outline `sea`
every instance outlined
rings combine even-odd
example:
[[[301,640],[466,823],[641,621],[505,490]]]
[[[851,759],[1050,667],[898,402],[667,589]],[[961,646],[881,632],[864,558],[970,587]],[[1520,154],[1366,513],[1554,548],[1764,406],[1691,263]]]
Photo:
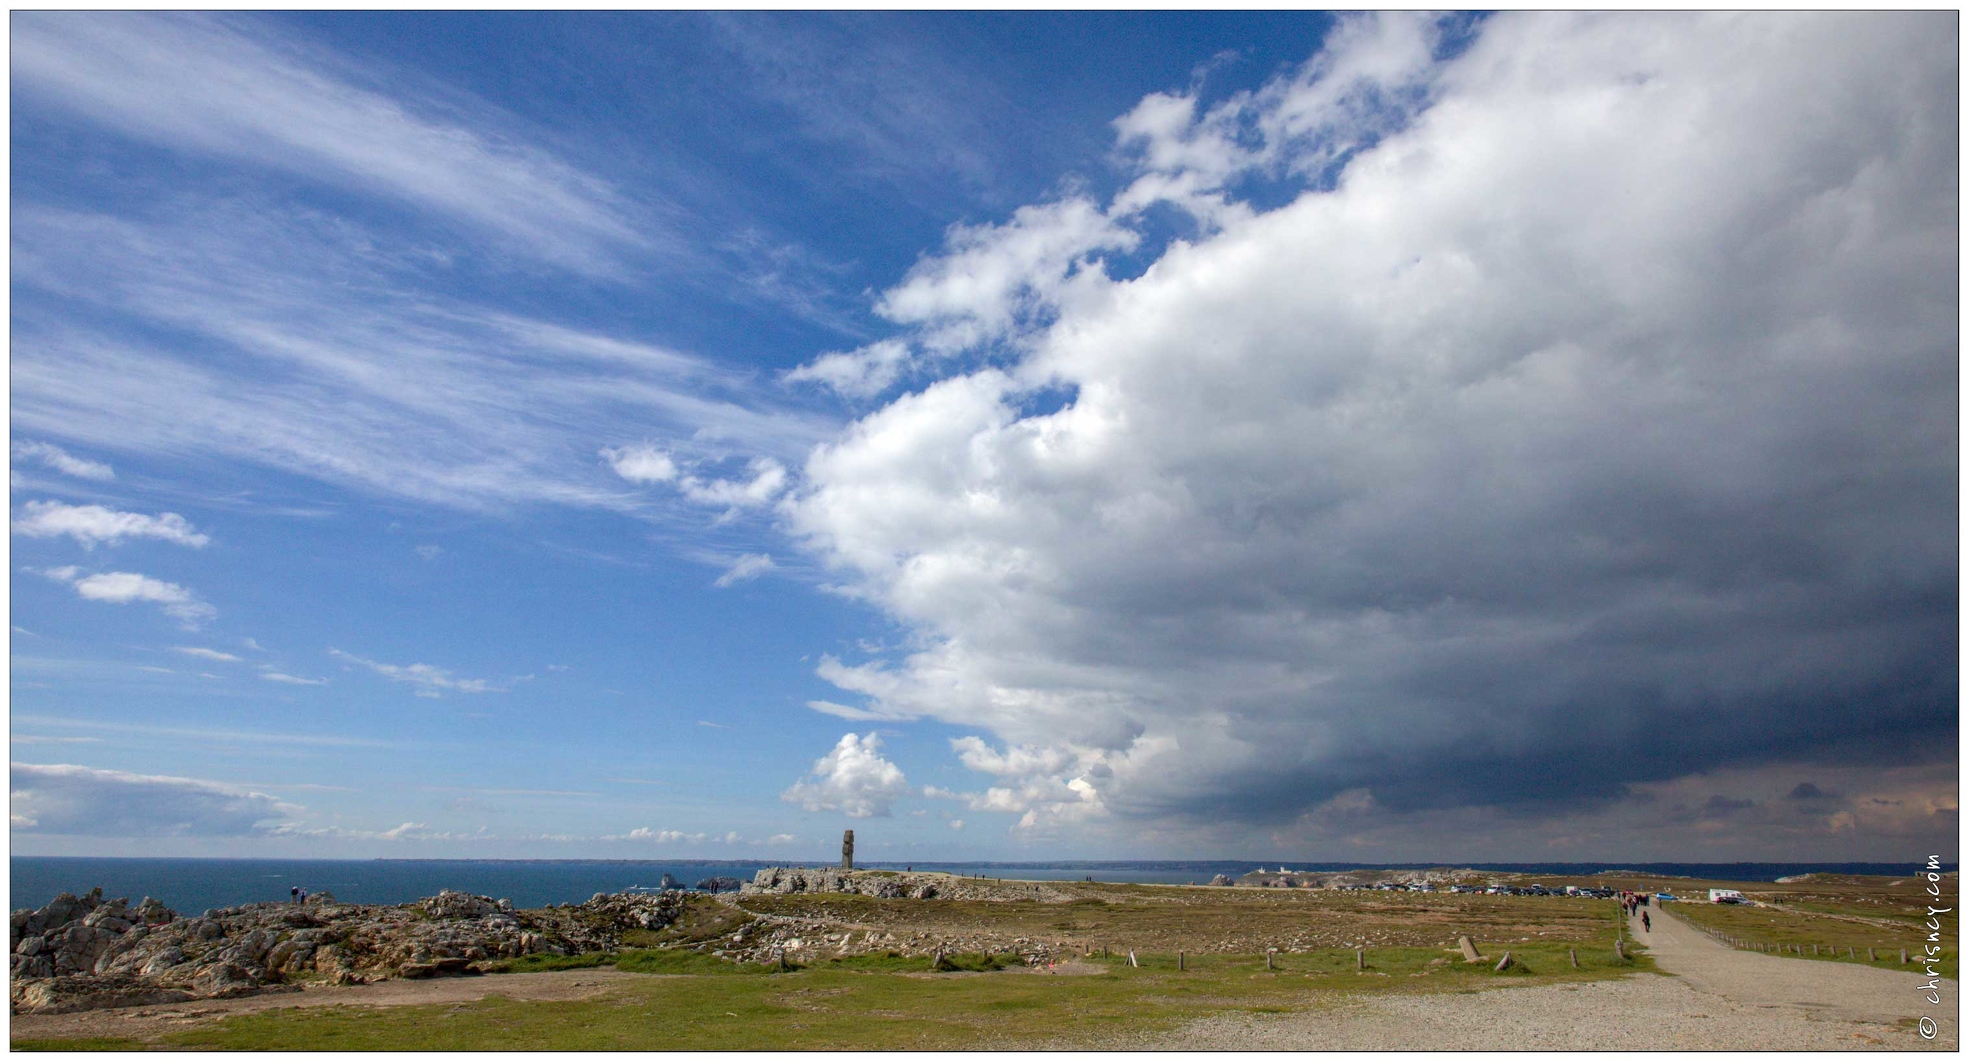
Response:
[[[530,860],[349,860],[110,858],[11,856],[8,909],[41,906],[62,892],[81,894],[99,886],[110,897],[154,897],[183,915],[248,903],[287,900],[294,887],[356,903],[401,904],[448,889],[507,899],[522,908],[585,901],[596,893],[658,887],[666,873],[687,888],[716,877],[750,880],[762,868],[774,865],[821,867],[829,864],[731,861]],[[1804,873],[1903,875],[1917,870],[1916,864],[1850,863],[1455,863],[1375,864],[1283,861],[1214,860],[1202,861],[933,862],[857,864],[870,869],[911,869],[1015,880],[1089,880],[1118,883],[1204,884],[1220,873],[1235,877],[1259,869],[1322,873],[1368,869],[1419,870],[1445,866],[1559,877],[1618,870],[1728,882],[1767,882]]]

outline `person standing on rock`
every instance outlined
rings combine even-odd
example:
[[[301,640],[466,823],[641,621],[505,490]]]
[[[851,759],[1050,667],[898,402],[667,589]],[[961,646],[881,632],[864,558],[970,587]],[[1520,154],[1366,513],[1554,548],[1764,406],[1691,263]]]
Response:
[[[293,902],[298,903],[300,902],[300,890],[298,886],[290,887],[290,895]]]
[[[307,902],[308,894],[306,889],[304,887],[299,889],[299,902],[304,906]]]

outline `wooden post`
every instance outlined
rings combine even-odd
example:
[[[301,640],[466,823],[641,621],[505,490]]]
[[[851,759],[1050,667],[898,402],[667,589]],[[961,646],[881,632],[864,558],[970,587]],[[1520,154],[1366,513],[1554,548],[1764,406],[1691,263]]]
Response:
[[[933,955],[930,967],[931,971],[936,971],[941,965],[943,957],[943,951],[940,945]]]
[[[1266,969],[1269,971],[1273,970],[1273,952],[1268,949],[1266,953]]]
[[[1356,948],[1357,966],[1357,971],[1365,971],[1365,961],[1364,957],[1365,953],[1365,948]]]
[[[1179,950],[1177,955],[1178,965],[1178,970],[1181,971],[1185,970],[1185,959],[1184,952]]]
[[[1134,951],[1130,950],[1128,954],[1128,960],[1131,967],[1140,968]]]
[[[1819,955],[1819,945],[1815,943],[1812,946],[1812,953],[1815,958]]]
[[[1569,958],[1572,968],[1579,969],[1579,964],[1576,953],[1576,949],[1569,947]]]
[[[1873,947],[1869,947],[1869,962],[1876,962],[1877,958],[1876,949]]]
[[[1617,939],[1615,947],[1616,955],[1619,960],[1625,961],[1626,957],[1624,951],[1624,941]]]

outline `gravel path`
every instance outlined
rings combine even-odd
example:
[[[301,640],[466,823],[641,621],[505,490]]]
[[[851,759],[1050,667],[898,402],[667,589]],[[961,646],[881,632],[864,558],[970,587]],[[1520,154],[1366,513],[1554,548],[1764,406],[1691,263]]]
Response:
[[[1347,997],[1317,1009],[1286,1015],[1227,1015],[1198,1020],[1172,1034],[1151,1035],[1120,1046],[1196,1050],[1484,1049],[1491,1050],[1719,1049],[1730,1050],[1956,1050],[1958,1041],[1957,983],[1944,980],[1940,1005],[1930,1004],[1917,990],[1927,979],[1897,971],[1736,951],[1710,940],[1673,917],[1654,917],[1651,933],[1632,923],[1662,971],[1674,976],[1641,975],[1610,981],[1439,994]],[[1927,1015],[1939,1024],[1936,1040],[1924,1040],[1908,1022]]]

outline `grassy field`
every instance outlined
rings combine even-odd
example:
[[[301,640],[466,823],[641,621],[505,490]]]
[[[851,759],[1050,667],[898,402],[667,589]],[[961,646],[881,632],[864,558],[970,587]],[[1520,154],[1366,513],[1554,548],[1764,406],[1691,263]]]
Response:
[[[599,997],[571,1001],[503,998],[494,972],[482,1001],[386,1007],[282,1007],[142,1035],[145,1047],[206,1049],[423,1050],[600,1049],[680,1050],[1090,1048],[1131,1046],[1139,1036],[1212,1014],[1285,1012],[1324,1007],[1357,993],[1431,993],[1604,978],[1653,969],[1643,949],[1623,964],[1612,952],[1618,911],[1612,902],[1579,898],[1051,883],[1051,901],[1030,898],[1038,890],[1015,884],[993,899],[886,900],[842,894],[745,896],[734,907],[705,898],[670,928],[625,942],[636,946],[613,955],[532,956],[497,967],[510,973],[614,967]],[[1681,915],[1747,939],[1821,944],[1826,961],[1832,946],[1878,949],[1884,965],[1925,938],[1921,884],[1910,878],[1734,884],[1768,908],[1674,904]],[[727,932],[755,918],[795,918],[806,947],[788,949],[793,967],[728,961],[711,952],[729,946]],[[16,1049],[114,1049],[135,1047],[115,1021],[104,1021],[91,1040],[13,1042]],[[1599,874],[1590,883],[1692,896],[1716,883]],[[1010,954],[1037,941],[1070,960],[1056,976],[1028,971]],[[1466,965],[1454,946],[1462,934],[1475,938],[1488,961]],[[1516,962],[1502,973],[1492,966],[1507,949]],[[940,973],[930,970],[930,952],[945,952]],[[1357,969],[1355,947],[1365,945],[1367,969]]]
[[[1277,1013],[1319,1006],[1344,992],[1471,991],[1483,987],[1603,978],[1651,968],[1644,956],[1620,964],[1613,958],[1610,932],[1594,946],[1578,949],[1582,969],[1572,969],[1565,945],[1542,943],[1513,947],[1514,967],[1499,974],[1490,962],[1466,965],[1437,947],[1372,950],[1366,971],[1357,971],[1354,951],[1328,950],[1275,957],[1269,972],[1262,955],[1187,956],[1180,972],[1174,954],[1137,952],[1139,968],[1120,958],[1088,964],[1096,973],[1052,976],[1024,971],[930,973],[922,957],[874,956],[818,962],[788,974],[730,963],[714,969],[681,966],[703,957],[641,952],[625,954],[617,968],[692,972],[619,982],[603,998],[580,1002],[517,1002],[493,996],[475,1003],[383,1008],[287,1008],[234,1017],[208,1027],[167,1035],[156,1047],[204,1049],[365,1050],[606,1050],[954,1049],[1110,1046],[1140,1032],[1168,1029],[1189,1018],[1227,1011]],[[953,956],[954,965],[985,969],[998,957]],[[44,1045],[86,1049],[89,1044]]]
[[[1590,940],[1607,929],[1614,904],[1589,899],[1265,889],[1214,889],[1068,883],[1056,887],[1080,895],[1067,903],[1013,899],[936,901],[888,900],[838,894],[745,896],[738,903],[749,912],[824,920],[843,927],[882,928],[902,940],[963,939],[973,947],[1003,946],[1016,939],[1043,941],[1078,953],[1093,948],[1199,954],[1262,954],[1273,947],[1285,952],[1354,947],[1448,947],[1462,934],[1487,945]]]

